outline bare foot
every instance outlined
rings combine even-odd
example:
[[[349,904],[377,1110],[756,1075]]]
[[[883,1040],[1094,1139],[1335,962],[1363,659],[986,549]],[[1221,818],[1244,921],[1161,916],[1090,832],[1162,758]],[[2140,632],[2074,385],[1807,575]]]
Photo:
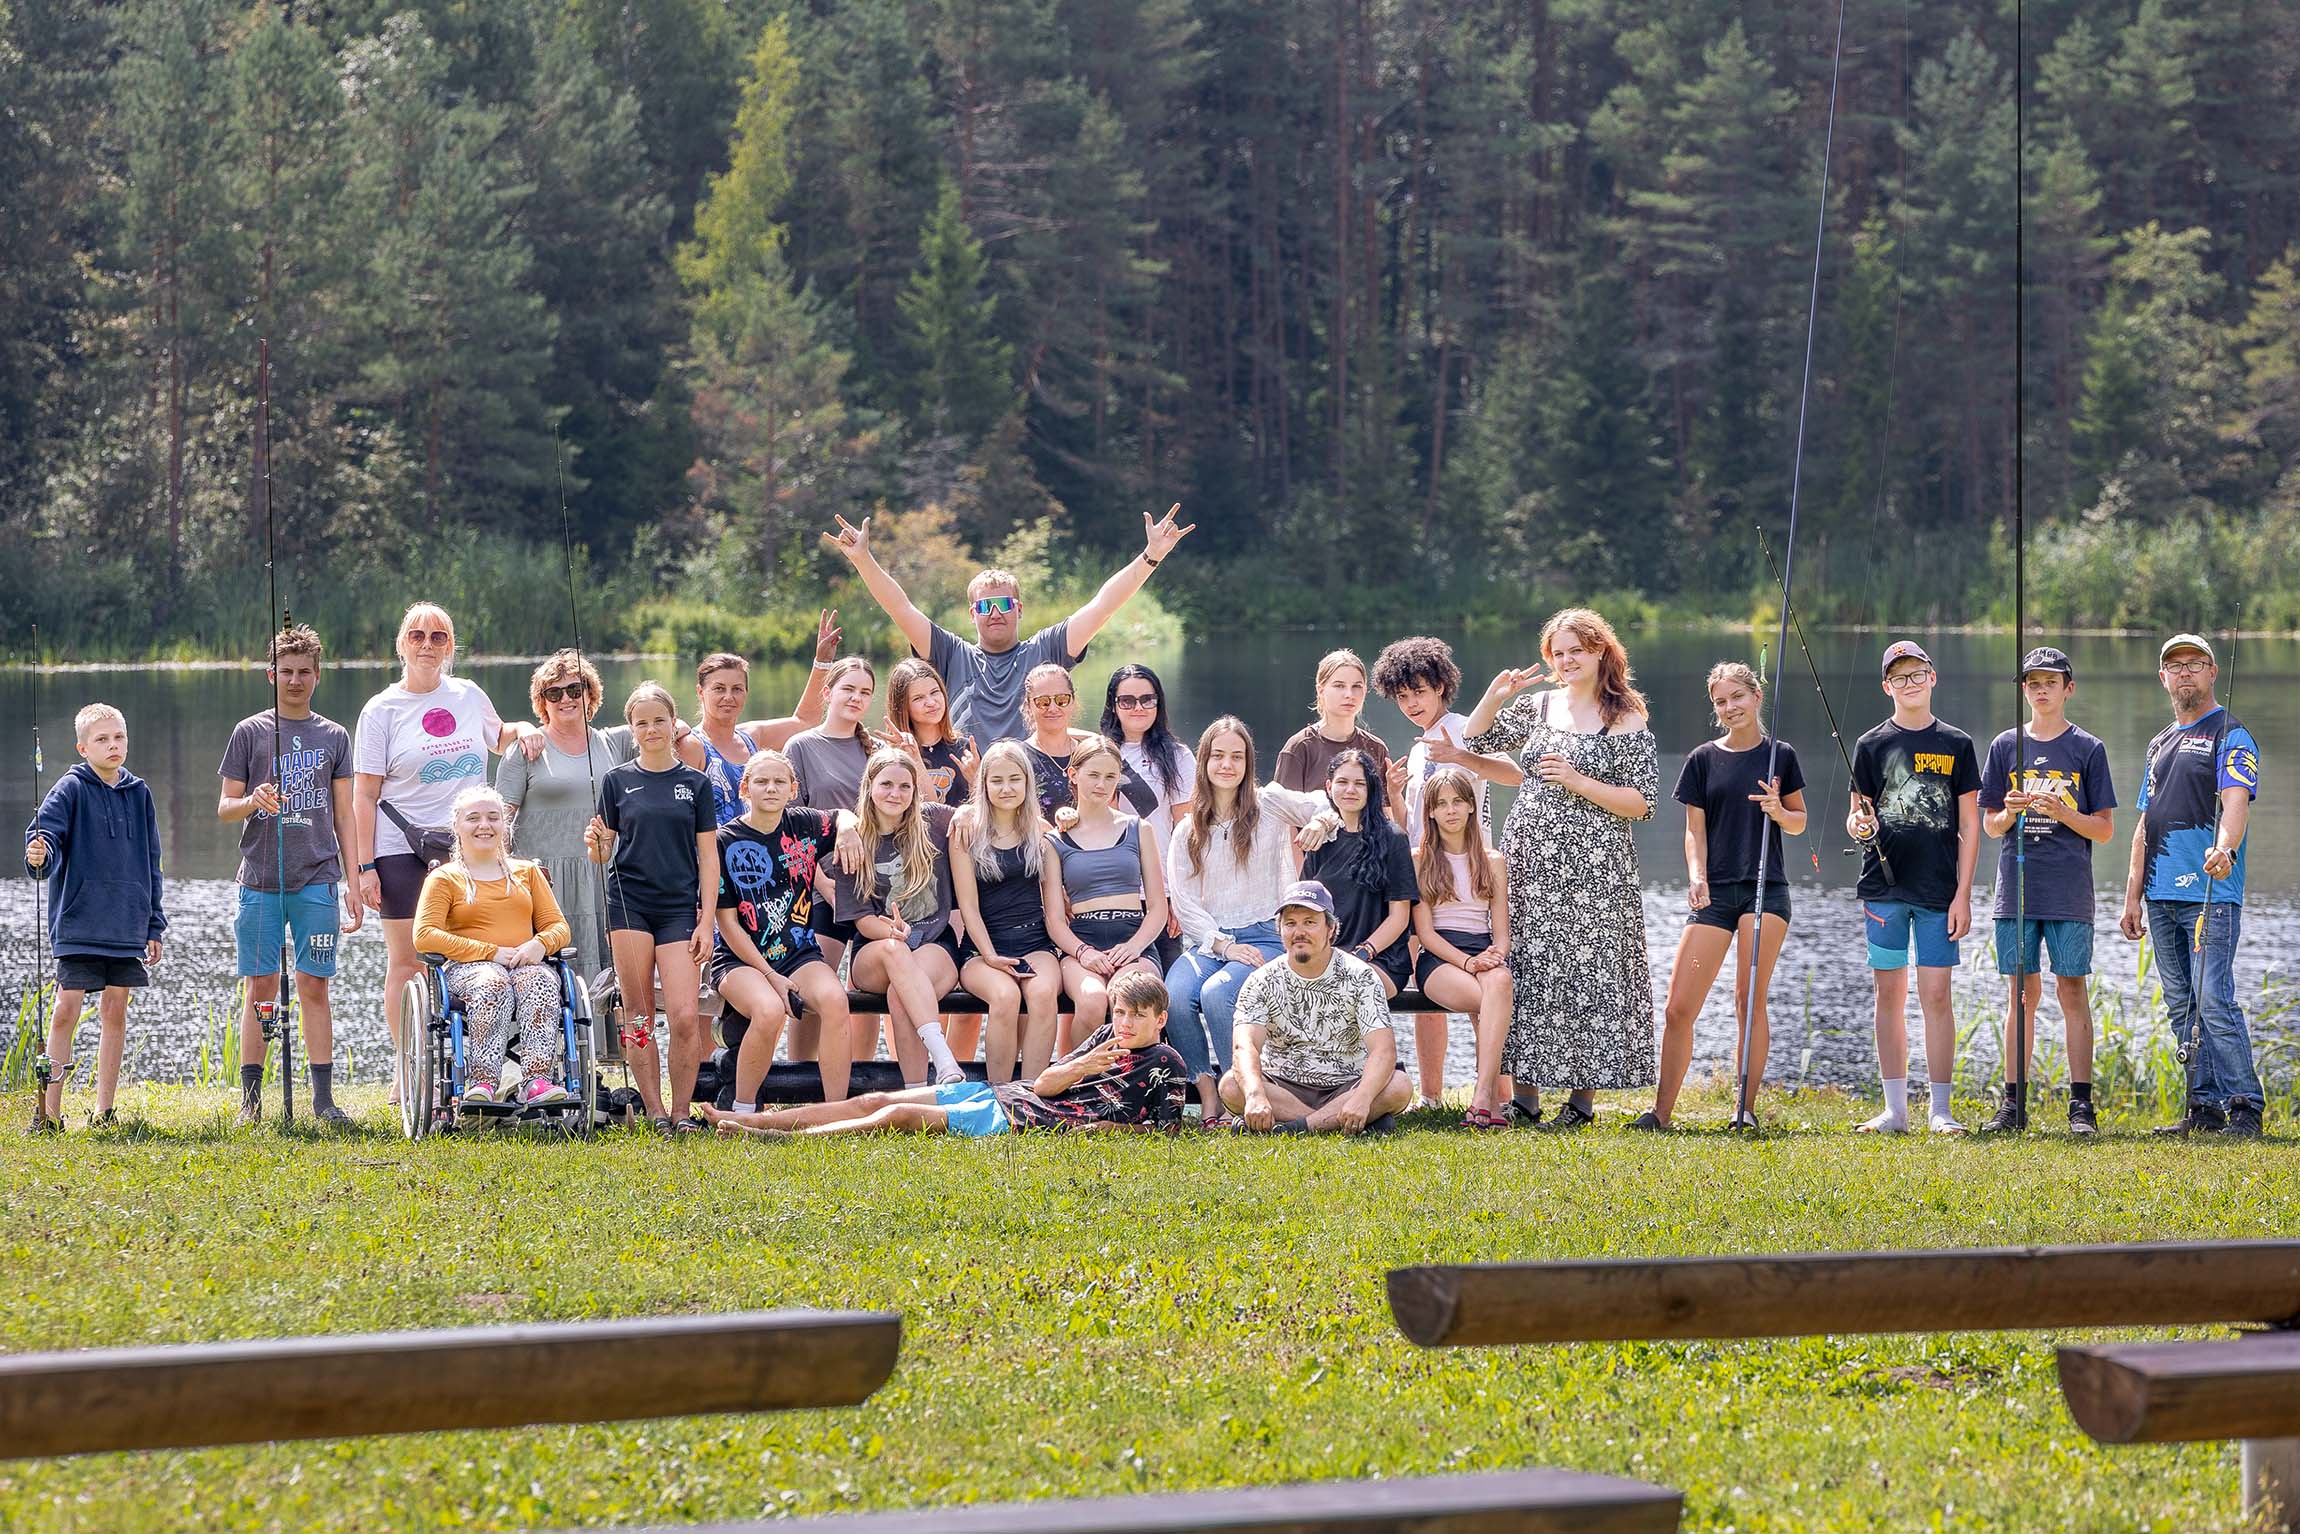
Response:
[[[740,1123],[730,1115],[721,1117],[716,1123],[717,1133],[722,1137],[730,1138],[753,1137],[771,1140],[781,1140],[791,1138],[792,1132],[784,1130]]]

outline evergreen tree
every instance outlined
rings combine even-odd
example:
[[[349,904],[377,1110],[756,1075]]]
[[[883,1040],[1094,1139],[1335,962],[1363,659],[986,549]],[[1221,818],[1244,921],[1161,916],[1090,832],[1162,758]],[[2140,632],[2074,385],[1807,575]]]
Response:
[[[1664,442],[1657,428],[1647,374],[1635,355],[1626,294],[1619,279],[1592,274],[1579,283],[1559,356],[1537,387],[1534,410],[1540,438],[1533,472],[1544,502],[1535,535],[1552,564],[1586,588],[1629,587],[1666,591],[1673,581],[1666,559],[1671,487]]]
[[[986,291],[988,268],[979,242],[965,224],[955,182],[946,180],[934,214],[920,234],[920,264],[897,301],[912,367],[907,404],[926,431],[974,442],[1014,404],[1011,348],[997,335],[997,296]]]

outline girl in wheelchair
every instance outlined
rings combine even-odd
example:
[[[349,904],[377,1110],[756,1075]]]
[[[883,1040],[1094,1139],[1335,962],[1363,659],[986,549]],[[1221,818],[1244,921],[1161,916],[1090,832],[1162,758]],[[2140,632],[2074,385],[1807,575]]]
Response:
[[[458,794],[451,811],[456,854],[424,878],[413,929],[416,950],[447,958],[441,977],[451,997],[463,1007],[466,1024],[466,1084],[461,1101],[466,1106],[495,1104],[512,1029],[516,1026],[525,1081],[511,1107],[539,1107],[567,1102],[571,1096],[557,1078],[562,1042],[560,978],[545,960],[570,942],[570,928],[536,862],[509,857],[504,847],[505,801],[494,788],[477,785]]]

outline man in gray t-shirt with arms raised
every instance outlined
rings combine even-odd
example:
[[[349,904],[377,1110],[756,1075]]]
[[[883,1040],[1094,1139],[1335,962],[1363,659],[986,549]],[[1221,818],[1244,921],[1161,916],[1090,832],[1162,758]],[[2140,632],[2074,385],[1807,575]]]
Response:
[[[1144,552],[1110,576],[1087,604],[1069,617],[1022,639],[1022,602],[1016,578],[1002,570],[984,570],[967,587],[978,640],[970,642],[932,622],[910,599],[898,581],[878,563],[869,546],[870,518],[855,526],[839,518],[839,530],[823,540],[853,564],[873,598],[893,620],[914,653],[926,659],[940,675],[947,690],[948,712],[956,738],[971,736],[980,750],[1001,739],[1024,739],[1031,733],[1022,708],[1023,681],[1034,667],[1048,662],[1068,668],[1084,657],[1089,644],[1194,524],[1177,525],[1179,502],[1158,522],[1144,514]]]
[[[1250,1130],[1301,1133],[1381,1131],[1394,1126],[1394,1114],[1410,1103],[1413,1090],[1399,1065],[1385,990],[1372,966],[1334,948],[1336,917],[1332,894],[1320,882],[1304,880],[1287,887],[1278,916],[1278,931],[1286,952],[1285,963],[1263,963],[1240,987],[1234,1014],[1234,1066],[1219,1082],[1222,1101]]]

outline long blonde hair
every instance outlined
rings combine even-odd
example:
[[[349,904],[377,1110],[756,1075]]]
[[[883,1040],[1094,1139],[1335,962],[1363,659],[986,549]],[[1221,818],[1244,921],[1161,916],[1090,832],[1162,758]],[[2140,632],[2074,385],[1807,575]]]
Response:
[[[1457,766],[1445,765],[1431,771],[1422,790],[1418,851],[1414,862],[1421,901],[1432,906],[1459,899],[1435,814],[1441,792],[1452,792],[1470,807],[1470,896],[1479,901],[1490,901],[1496,883],[1491,864],[1491,847],[1477,811],[1476,785],[1469,772]]]
[[[879,893],[875,853],[881,839],[894,839],[902,871],[900,888],[891,893],[898,904],[909,900],[928,887],[935,877],[936,852],[922,811],[927,789],[921,767],[908,753],[897,748],[880,748],[869,757],[860,782],[857,807],[858,831],[866,852],[866,863],[858,876],[858,890],[865,901],[876,902]],[[870,789],[882,773],[898,768],[910,773],[915,793],[903,817],[891,825],[882,821]]]
[[[1630,714],[1650,715],[1645,698],[1632,685],[1632,674],[1626,651],[1613,629],[1601,615],[1589,608],[1567,608],[1556,613],[1545,624],[1540,635],[1540,651],[1545,661],[1550,657],[1553,639],[1560,631],[1569,631],[1598,652],[1598,676],[1596,694],[1604,727],[1609,729],[1620,719]]]
[[[1021,807],[1008,818],[1010,828],[1018,836],[1026,872],[1034,879],[1040,874],[1042,849],[1047,828],[1037,793],[1033,768],[1020,742],[1003,739],[984,752],[977,771],[975,795],[955,813],[953,830],[964,837],[977,877],[989,882],[999,875],[998,850],[994,844],[1002,815],[988,800],[988,783],[992,767],[1007,764],[1022,774],[1025,790]]]
[[[1233,850],[1239,868],[1247,866],[1259,817],[1256,753],[1252,733],[1236,715],[1224,715],[1209,724],[1199,738],[1190,810],[1190,827],[1187,843],[1193,874],[1204,874],[1204,857],[1215,821],[1215,790],[1208,773],[1208,761],[1212,742],[1222,733],[1235,733],[1244,744],[1245,772],[1236,792],[1230,824]]]

